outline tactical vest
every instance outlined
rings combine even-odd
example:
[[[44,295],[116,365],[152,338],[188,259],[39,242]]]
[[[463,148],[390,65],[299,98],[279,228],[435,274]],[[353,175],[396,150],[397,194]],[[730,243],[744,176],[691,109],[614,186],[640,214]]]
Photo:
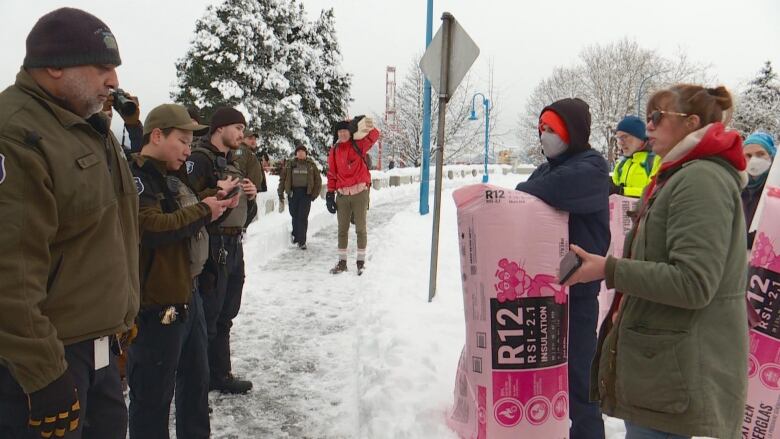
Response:
[[[302,187],[308,187],[308,179],[309,167],[307,162],[302,162],[296,159],[293,159],[289,167],[291,172],[291,188]]]
[[[241,179],[246,177],[245,173],[238,167],[232,157],[232,152],[227,155],[231,158],[226,160],[209,149],[201,146],[194,148],[193,153],[199,152],[205,154],[211,161],[216,180],[222,180],[228,176]],[[241,189],[239,192],[239,204],[229,212],[227,217],[219,224],[219,228],[245,227],[248,211],[248,200],[246,195]]]
[[[208,234],[204,225],[189,241],[190,271],[192,277],[199,276],[208,257],[209,247],[209,243]],[[190,188],[175,176],[169,175],[166,178],[168,187],[175,196],[177,205],[182,208],[194,205],[199,203],[197,196]]]

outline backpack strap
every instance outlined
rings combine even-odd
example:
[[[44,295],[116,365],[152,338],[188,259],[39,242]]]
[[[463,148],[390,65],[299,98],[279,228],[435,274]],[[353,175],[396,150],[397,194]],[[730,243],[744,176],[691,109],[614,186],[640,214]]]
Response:
[[[655,152],[649,151],[643,164],[645,170],[648,177],[650,177],[654,166],[654,160],[656,156]]]
[[[363,160],[367,167],[369,167],[368,162],[365,156],[361,152],[355,140],[353,138],[351,141],[353,149],[362,160]]]

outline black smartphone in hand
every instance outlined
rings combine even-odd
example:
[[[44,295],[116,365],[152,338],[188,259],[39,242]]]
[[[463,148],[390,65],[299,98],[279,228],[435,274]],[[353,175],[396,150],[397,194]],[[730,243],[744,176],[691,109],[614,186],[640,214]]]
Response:
[[[569,251],[560,262],[559,271],[559,284],[563,284],[580,268],[582,264],[582,260],[577,254],[572,251]]]
[[[240,186],[236,185],[238,186],[235,186],[223,197],[219,199],[223,199],[222,200],[231,198],[235,196],[239,193],[240,189]]]

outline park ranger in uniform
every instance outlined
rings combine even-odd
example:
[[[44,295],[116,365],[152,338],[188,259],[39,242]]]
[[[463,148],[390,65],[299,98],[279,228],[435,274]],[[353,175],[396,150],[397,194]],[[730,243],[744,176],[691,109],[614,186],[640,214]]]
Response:
[[[201,198],[215,194],[219,190],[229,191],[234,185],[240,185],[239,204],[223,217],[208,226],[210,246],[209,257],[198,280],[199,288],[203,301],[209,340],[209,355],[210,388],[225,393],[245,393],[252,389],[252,383],[235,377],[232,372],[230,356],[230,332],[233,320],[239,312],[245,275],[242,242],[243,229],[252,219],[247,213],[252,211],[258,189],[234,160],[233,152],[239,149],[246,123],[243,114],[232,108],[224,107],[217,110],[212,116],[208,141],[194,148],[187,164],[187,171],[191,185]]]
[[[129,350],[128,372],[130,391],[129,425],[130,439],[168,439],[170,403],[176,390],[176,431],[179,438],[204,439],[209,437],[207,335],[201,300],[194,279],[201,271],[208,252],[208,236],[204,226],[220,217],[234,200],[219,200],[213,196],[199,201],[194,193],[176,174],[189,156],[193,132],[207,127],[194,123],[183,105],[163,104],[152,110],[144,123],[143,146],[139,154],[132,157],[130,166],[134,176],[139,196],[141,308],[137,319],[138,335]]]
[[[131,328],[139,306],[137,191],[122,150],[101,111],[108,95],[119,86],[116,69],[121,63],[116,41],[108,26],[96,17],[79,9],[61,8],[39,18],[26,39],[26,56],[14,84],[0,93],[0,246],[0,375],[0,437],[7,439],[50,437],[125,439],[128,417],[115,358],[119,350],[115,335]]]

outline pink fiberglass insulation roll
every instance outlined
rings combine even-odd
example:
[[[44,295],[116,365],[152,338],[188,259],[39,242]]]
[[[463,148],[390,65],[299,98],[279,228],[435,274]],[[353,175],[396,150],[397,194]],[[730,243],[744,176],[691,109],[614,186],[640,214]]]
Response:
[[[760,323],[750,331],[750,348],[748,362],[748,392],[742,432],[744,437],[751,438],[774,439],[780,438],[780,426],[777,419],[780,408],[780,188],[772,187],[767,190],[764,197],[764,206],[759,219],[749,264],[747,294],[750,301],[760,318]]]
[[[550,207],[536,197],[514,190],[488,185],[473,185],[457,190],[453,195],[458,211],[458,227],[466,327],[466,342],[460,358],[454,393],[455,400],[447,422],[462,438],[477,439],[567,438],[569,429],[569,406],[567,356],[568,348],[568,310],[567,289],[557,284],[559,260],[568,252],[568,215]]]

